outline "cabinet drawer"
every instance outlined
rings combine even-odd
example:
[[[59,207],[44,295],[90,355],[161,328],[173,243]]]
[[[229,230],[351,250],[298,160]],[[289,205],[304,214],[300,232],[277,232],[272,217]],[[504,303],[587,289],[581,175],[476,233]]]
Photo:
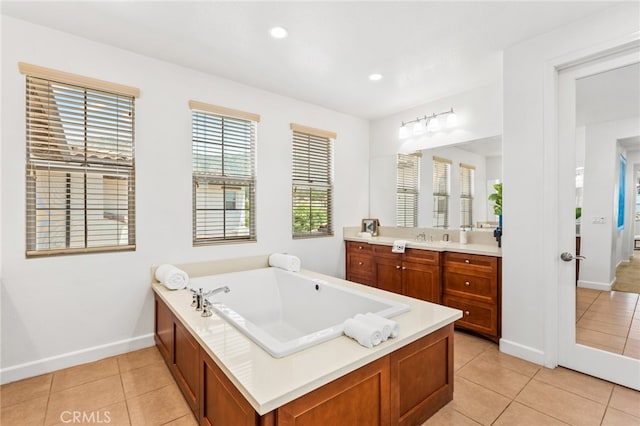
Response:
[[[444,255],[444,266],[453,269],[457,269],[471,271],[475,274],[483,273],[489,276],[494,276],[497,274],[498,264],[498,257],[478,255],[450,252],[446,252]]]
[[[427,265],[440,265],[440,252],[434,251],[425,250],[417,249],[412,249],[410,248],[405,251],[403,260],[407,261],[414,262]]]
[[[497,303],[497,279],[494,277],[487,277],[479,275],[468,274],[464,274],[450,271],[446,271],[444,275],[444,289],[445,293],[456,296],[467,297],[486,303]]]
[[[392,252],[392,246],[380,245],[372,245],[372,249],[375,256],[382,257],[386,257],[396,259],[401,262],[402,257],[402,253],[396,253]]]
[[[461,310],[463,317],[454,323],[460,327],[475,331],[492,336],[497,336],[497,307],[480,303],[469,299],[452,296],[444,294],[444,305]]]
[[[369,276],[374,270],[374,265],[372,256],[352,254],[348,255],[348,263],[349,273],[351,274]]]
[[[351,241],[347,241],[346,243],[347,253],[365,253],[369,254],[372,253],[371,245],[367,243],[357,242]]]

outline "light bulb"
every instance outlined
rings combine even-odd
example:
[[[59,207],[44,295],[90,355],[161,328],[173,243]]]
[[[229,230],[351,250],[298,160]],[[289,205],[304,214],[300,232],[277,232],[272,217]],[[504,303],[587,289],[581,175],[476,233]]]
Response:
[[[407,127],[404,124],[400,127],[398,135],[399,139],[404,139],[408,137],[409,135],[409,131]]]
[[[424,128],[423,124],[419,121],[416,121],[413,126],[413,134],[415,135],[419,135],[423,133],[424,132]]]
[[[452,112],[447,116],[447,126],[448,128],[455,127],[458,123],[458,119],[456,113]]]
[[[436,116],[432,116],[429,120],[427,127],[427,130],[431,132],[435,132],[439,130],[440,130],[440,124],[438,119]]]

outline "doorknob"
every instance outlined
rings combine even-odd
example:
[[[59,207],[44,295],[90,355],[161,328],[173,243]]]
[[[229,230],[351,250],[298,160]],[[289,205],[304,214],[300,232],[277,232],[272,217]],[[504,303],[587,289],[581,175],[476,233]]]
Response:
[[[578,260],[586,260],[586,257],[579,255],[574,256],[574,255],[568,252],[564,252],[562,253],[561,253],[560,257],[563,261],[568,262],[575,259]]]

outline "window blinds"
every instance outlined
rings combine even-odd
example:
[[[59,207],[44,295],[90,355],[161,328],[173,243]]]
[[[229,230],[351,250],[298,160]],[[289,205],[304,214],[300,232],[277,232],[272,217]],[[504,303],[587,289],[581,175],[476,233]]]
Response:
[[[192,114],[193,207],[193,244],[198,245],[241,240],[256,241],[255,213],[255,188],[256,184],[255,165],[256,121],[231,117],[194,110]]]
[[[410,155],[402,154],[398,154],[397,159],[397,189],[396,220],[397,226],[404,227],[417,227],[417,215],[419,187],[419,156],[414,154]]]
[[[463,228],[471,228],[473,225],[473,208],[474,186],[474,179],[475,167],[460,162],[460,226]]]
[[[27,257],[60,254],[135,249],[135,173],[134,150],[134,97],[27,75],[26,80],[26,199],[26,253]]]
[[[333,235],[332,212],[333,184],[333,168],[332,145],[329,132],[311,132],[315,129],[297,127],[292,124],[293,134],[292,179],[293,238],[300,238]]]
[[[446,159],[434,156],[433,159],[433,228],[443,228],[447,229],[449,225],[449,209],[448,207],[450,191],[450,171],[451,161]]]

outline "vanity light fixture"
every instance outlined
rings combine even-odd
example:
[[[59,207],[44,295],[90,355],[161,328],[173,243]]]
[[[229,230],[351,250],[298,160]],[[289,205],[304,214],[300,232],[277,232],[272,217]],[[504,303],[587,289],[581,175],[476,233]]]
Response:
[[[269,32],[272,37],[276,39],[283,39],[287,37],[288,36],[288,32],[285,28],[278,26],[277,26],[270,29]]]
[[[457,116],[452,107],[450,110],[438,113],[434,113],[430,115],[426,115],[422,117],[417,117],[416,119],[401,123],[398,135],[401,140],[412,135],[417,136],[421,134],[426,130],[428,132],[435,132],[441,129],[441,125],[438,117],[447,115],[446,126],[448,128],[455,127],[457,124]],[[412,132],[408,130],[407,125],[413,123]]]

